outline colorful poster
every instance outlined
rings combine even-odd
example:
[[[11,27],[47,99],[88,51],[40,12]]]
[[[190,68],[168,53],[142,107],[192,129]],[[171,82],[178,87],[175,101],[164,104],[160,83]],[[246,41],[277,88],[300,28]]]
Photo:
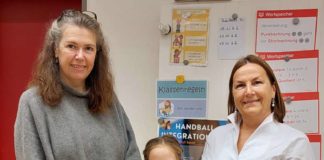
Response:
[[[291,51],[310,50],[314,50],[315,48],[317,18],[318,10],[316,9],[301,9],[299,10],[263,10],[257,11],[257,19],[256,52],[280,52]]]
[[[191,117],[192,118],[202,118],[206,117],[207,93],[207,81],[186,81],[181,84],[174,81],[157,81],[157,104],[156,102],[157,110],[157,116],[162,118],[168,117],[187,118]]]
[[[243,18],[235,18],[237,19],[229,18],[221,18],[220,20],[220,24],[218,40],[218,58],[221,59],[236,59],[240,58],[245,55],[246,55],[245,32],[245,22]]]
[[[208,27],[209,9],[173,9],[172,20],[171,44],[170,63],[173,64],[179,64],[194,65],[203,66],[207,65]]]
[[[202,154],[207,135],[215,128],[219,126],[227,124],[228,121],[224,120],[212,120],[192,119],[160,119],[159,122],[159,136],[162,136],[167,134],[172,135],[177,138],[183,149],[184,153],[184,155],[183,159],[186,160],[200,160],[200,158]]]
[[[307,135],[309,140],[311,143],[311,145],[315,155],[315,159],[317,160],[321,160],[322,159],[321,154],[321,135],[319,134],[309,134]]]
[[[267,62],[271,67],[274,72],[279,83],[280,88],[282,93],[308,92],[317,92],[318,90],[318,50],[311,50],[309,51],[282,52],[257,53],[260,57],[267,61]]]
[[[286,105],[286,115],[284,119],[284,122],[289,125],[296,129],[297,129],[305,133],[314,134],[318,134],[319,132],[319,118],[320,120],[319,113],[319,93],[317,92],[305,92],[303,93],[286,93],[282,94],[284,101],[285,99]]]

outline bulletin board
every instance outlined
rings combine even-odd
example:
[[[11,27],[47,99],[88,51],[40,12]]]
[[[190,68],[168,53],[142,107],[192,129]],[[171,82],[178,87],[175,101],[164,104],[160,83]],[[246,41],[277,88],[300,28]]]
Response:
[[[250,1],[242,0],[238,0],[215,2],[201,2],[179,3],[170,0],[162,3],[160,21],[163,24],[168,24],[172,27],[172,13],[174,9],[209,9],[208,34],[208,48],[206,62],[206,66],[193,66],[181,64],[173,64],[169,63],[171,41],[171,34],[167,35],[161,35],[160,39],[159,60],[159,79],[175,80],[177,75],[184,75],[187,80],[207,80],[208,84],[207,111],[207,119],[216,119],[221,120],[226,119],[227,115],[228,82],[231,70],[237,59],[222,59],[219,55],[219,47],[218,49],[220,19],[225,18],[231,18],[234,16],[244,19],[245,25],[242,32],[245,33],[243,50],[245,54],[241,55],[255,54],[256,28],[256,16],[258,10],[276,10],[299,9],[318,9],[317,33],[315,49],[324,52],[323,42],[320,36],[324,34],[321,29],[324,25],[324,21],[320,19],[323,17],[324,5],[321,0],[315,0],[311,2],[307,0],[302,0],[297,2],[292,0],[280,1],[254,0]],[[323,56],[319,53],[319,67],[324,64]],[[321,69],[319,72],[319,81],[320,83],[323,76]],[[320,124],[318,132],[323,133],[323,124]],[[324,93],[324,87],[319,87],[318,92],[320,93]],[[323,111],[319,110],[322,117],[324,116]],[[319,95],[319,99],[323,99],[323,96]],[[323,153],[323,147],[321,152]]]

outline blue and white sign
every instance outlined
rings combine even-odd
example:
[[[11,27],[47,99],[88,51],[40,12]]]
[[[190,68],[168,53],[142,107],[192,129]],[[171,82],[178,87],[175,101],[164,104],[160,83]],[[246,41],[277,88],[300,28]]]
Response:
[[[168,117],[177,118],[206,118],[207,98],[206,100],[207,94],[207,81],[186,81],[181,84],[174,81],[157,81],[157,116],[164,118]]]

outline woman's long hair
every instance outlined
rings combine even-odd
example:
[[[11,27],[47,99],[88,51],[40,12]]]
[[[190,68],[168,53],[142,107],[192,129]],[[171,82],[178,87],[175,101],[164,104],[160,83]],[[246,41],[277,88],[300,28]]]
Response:
[[[45,41],[42,49],[38,57],[36,65],[37,65],[33,72],[32,79],[29,84],[29,87],[36,86],[38,89],[39,93],[46,104],[54,107],[61,102],[63,94],[63,90],[59,72],[59,65],[56,60],[55,56],[55,52],[62,37],[63,30],[65,25],[73,25],[85,28],[92,32],[96,35],[96,43],[97,51],[93,68],[86,80],[86,86],[89,91],[88,98],[88,106],[90,111],[95,112],[102,112],[108,107],[112,105],[114,93],[113,84],[113,78],[111,73],[108,47],[105,42],[103,34],[100,25],[95,18],[76,10],[65,10],[58,18],[53,21],[45,36]]]

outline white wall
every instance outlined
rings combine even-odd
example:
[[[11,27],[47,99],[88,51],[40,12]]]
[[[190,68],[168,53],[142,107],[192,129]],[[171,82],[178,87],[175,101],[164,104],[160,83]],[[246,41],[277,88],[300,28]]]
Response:
[[[125,109],[134,129],[139,147],[142,153],[146,142],[151,138],[156,137],[157,123],[155,116],[155,83],[158,76],[158,62],[159,40],[159,32],[158,28],[160,11],[160,2],[156,0],[87,0],[87,10],[96,12],[98,16],[98,21],[102,24],[102,28],[111,50],[111,56],[112,68],[114,73],[116,90],[118,97]]]
[[[116,85],[117,94],[127,113],[132,123],[140,150],[142,152],[147,141],[151,138],[157,136],[157,119],[155,113],[155,83],[157,78],[166,79],[174,79],[177,74],[184,73],[187,79],[206,79],[210,82],[209,85],[208,118],[213,119],[220,119],[226,117],[227,110],[226,103],[228,90],[227,89],[229,73],[235,61],[225,60],[217,60],[217,50],[215,45],[210,44],[208,58],[216,63],[209,63],[209,66],[205,68],[192,68],[175,66],[169,66],[166,59],[169,55],[169,48],[162,46],[171,42],[170,37],[160,36],[157,27],[160,21],[170,23],[171,17],[160,16],[160,10],[163,15],[167,12],[171,12],[167,6],[175,4],[173,0],[124,0],[120,1],[106,0],[87,0],[87,9],[97,13],[107,39],[111,49],[111,56]],[[213,3],[214,7],[210,17],[216,19],[222,16],[230,16],[235,12],[247,19],[247,27],[247,49],[248,53],[254,53],[255,39],[256,10],[269,9],[286,9],[309,8],[319,8],[317,39],[316,49],[320,49],[320,69],[319,84],[320,100],[320,106],[323,106],[324,94],[324,84],[320,81],[324,79],[324,73],[322,69],[324,64],[324,58],[321,54],[324,50],[324,28],[324,19],[324,4],[323,0],[287,0],[283,1],[255,0],[234,0],[225,2],[212,2],[200,3],[198,5],[207,6]],[[324,123],[324,109],[320,109],[321,113],[321,119],[320,121]],[[177,6],[184,7],[193,3],[178,4]],[[320,124],[321,133],[324,133],[324,124]],[[217,33],[211,33],[210,38],[214,37]],[[322,146],[322,156],[324,154]],[[211,70],[215,68],[219,68],[216,70]]]

